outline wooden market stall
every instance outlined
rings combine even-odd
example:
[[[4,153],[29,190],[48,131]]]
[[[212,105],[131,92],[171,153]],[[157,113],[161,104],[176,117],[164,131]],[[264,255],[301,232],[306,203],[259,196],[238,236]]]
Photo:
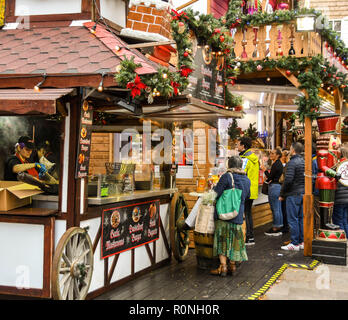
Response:
[[[0,293],[44,298],[75,299],[91,298],[110,288],[167,263],[171,257],[168,229],[171,208],[170,203],[176,189],[169,187],[153,191],[139,191],[129,194],[101,198],[88,196],[88,160],[91,143],[91,126],[93,122],[93,109],[87,99],[92,99],[95,88],[118,87],[113,78],[113,70],[122,60],[113,50],[116,45],[126,44],[99,24],[95,35],[91,33],[87,25],[80,27],[41,28],[30,30],[1,30],[0,39],[16,37],[16,41],[32,41],[31,37],[41,40],[39,49],[44,52],[39,60],[26,52],[26,69],[16,61],[7,64],[0,80],[1,94],[0,108],[1,116],[10,131],[20,119],[30,120],[34,117],[42,130],[24,127],[18,133],[24,132],[37,141],[37,137],[44,138],[49,132],[47,124],[54,121],[59,138],[57,148],[59,156],[60,175],[57,194],[39,194],[17,208],[0,212],[1,240],[10,244],[0,248],[2,258],[0,286]],[[122,212],[126,207],[146,211],[151,204],[151,216],[157,217],[150,230],[145,241],[137,236],[133,242],[122,247],[126,252],[115,254],[112,262],[108,263],[110,251],[102,251],[103,244],[111,250],[114,245],[106,243],[102,216],[113,213],[117,207]],[[138,70],[138,74],[157,73],[157,66],[136,50],[128,49],[127,54],[143,64]],[[108,94],[105,89],[103,98],[106,106],[112,98],[118,102],[123,96],[114,92]],[[17,266],[23,266],[24,278],[22,285],[18,285]],[[11,55],[18,55],[16,46],[7,43]],[[75,43],[74,52],[67,46],[66,42]],[[30,70],[42,69],[40,73],[24,74]],[[57,66],[54,54],[62,56]],[[11,152],[17,137],[10,137],[13,142]],[[6,126],[2,126],[2,134],[6,133]],[[92,51],[99,54],[98,58],[94,58]],[[41,63],[46,59],[45,70]],[[78,60],[75,55],[83,55]],[[132,233],[137,235],[135,228]],[[5,72],[11,68],[12,72]]]
[[[176,224],[182,213],[187,217],[188,212],[184,198],[177,192],[172,170],[160,166],[158,171],[160,178],[155,188],[143,187],[133,191],[132,181],[135,165],[120,162],[116,152],[115,135],[130,127],[142,133],[144,120],[149,120],[154,128],[163,128],[174,121],[189,121],[225,117],[241,117],[242,113],[205,104],[187,95],[179,95],[170,99],[157,98],[150,104],[133,104],[128,98],[129,91],[119,87],[114,80],[114,67],[121,64],[124,59],[134,58],[142,66],[137,69],[137,75],[155,74],[158,70],[158,65],[148,59],[138,51],[127,47],[126,43],[100,25],[92,22],[80,27],[34,28],[28,31],[20,30],[1,30],[0,38],[9,38],[30,43],[32,37],[40,41],[41,59],[30,55],[30,49],[26,54],[25,67],[14,60],[6,65],[0,77],[0,104],[1,118],[11,131],[16,122],[24,117],[31,124],[14,133],[29,134],[36,142],[49,137],[49,123],[53,123],[58,137],[57,149],[60,176],[57,193],[31,194],[30,200],[18,207],[0,212],[1,240],[10,244],[0,248],[1,261],[0,294],[61,299],[89,299],[163,265],[170,261],[173,249],[180,258],[187,253],[187,243],[175,238]],[[8,43],[8,49],[13,56],[20,54],[17,47]],[[9,149],[11,153],[18,137],[12,136]],[[66,45],[67,41],[75,44],[73,52]],[[16,272],[24,272],[19,285]],[[60,62],[56,64],[55,54],[60,56]],[[94,177],[89,177],[89,163]],[[37,70],[41,73],[25,74]],[[2,126],[2,133],[6,132],[6,126]],[[34,117],[35,127],[30,120]]]
[[[343,93],[346,87],[346,73],[345,56],[341,51],[341,57],[335,52],[330,41],[325,33],[323,24],[324,19],[318,18],[315,26],[315,19],[312,15],[313,23],[309,29],[299,30],[298,21],[289,19],[285,22],[274,21],[281,17],[274,16],[282,11],[276,11],[273,15],[273,22],[259,22],[253,26],[253,19],[250,15],[250,22],[235,30],[234,41],[234,49],[236,56],[240,57],[238,65],[242,70],[238,70],[238,84],[252,86],[253,84],[257,87],[263,84],[269,88],[283,86],[285,91],[287,87],[298,89],[299,102],[297,101],[299,115],[304,124],[305,158],[305,184],[304,207],[304,256],[312,256],[312,242],[315,237],[313,224],[314,214],[312,188],[312,122],[321,112],[321,104],[325,103],[334,105],[334,110],[328,112],[341,115],[343,100]],[[336,129],[340,137],[341,126],[340,119]],[[333,84],[335,79],[340,79],[339,83]],[[275,118],[275,125],[281,118]],[[233,89],[234,83],[230,87],[233,91],[239,92]],[[314,98],[323,100],[310,101]],[[316,76],[316,85],[313,81]],[[278,138],[278,143],[282,141]]]

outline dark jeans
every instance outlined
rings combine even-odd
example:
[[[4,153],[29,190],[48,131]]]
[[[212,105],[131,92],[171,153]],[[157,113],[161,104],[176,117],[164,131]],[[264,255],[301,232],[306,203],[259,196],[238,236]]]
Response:
[[[281,201],[281,206],[283,218],[283,229],[285,230],[289,230],[289,227],[287,218],[286,203],[286,199],[285,199]]]
[[[304,240],[303,231],[303,195],[299,195],[295,196],[288,196],[286,199],[287,216],[290,229],[291,242],[293,245],[297,245],[301,244]]]
[[[335,204],[333,209],[332,222],[337,225],[339,225],[345,232],[347,237],[348,233],[348,204]]]
[[[246,199],[245,202],[245,212],[244,210],[246,225],[246,239],[254,238],[253,228],[252,209],[253,199]]]

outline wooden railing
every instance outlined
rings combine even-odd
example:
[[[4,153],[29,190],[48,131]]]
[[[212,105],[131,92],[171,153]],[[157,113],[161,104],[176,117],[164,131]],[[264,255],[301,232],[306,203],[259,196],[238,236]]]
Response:
[[[248,27],[243,29],[234,29],[233,40],[234,38],[234,50],[236,57],[240,57],[242,61],[250,60],[259,60],[268,57],[271,59],[275,59],[290,55],[297,57],[304,57],[317,55],[322,53],[321,36],[315,32],[296,32],[295,20],[293,23],[285,24],[274,24],[266,26],[254,27]]]

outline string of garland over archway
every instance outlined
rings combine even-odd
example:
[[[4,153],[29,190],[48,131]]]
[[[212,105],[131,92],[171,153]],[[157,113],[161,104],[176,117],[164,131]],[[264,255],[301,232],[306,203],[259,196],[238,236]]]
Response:
[[[167,67],[160,67],[156,75],[144,75],[140,78],[135,72],[138,66],[131,60],[125,59],[115,75],[116,82],[122,87],[130,89],[132,98],[140,102],[146,101],[151,104],[156,96],[161,96],[165,98],[170,98],[185,91],[189,83],[188,78],[195,68],[193,61],[192,44],[192,35],[194,34],[199,45],[214,58],[223,61],[226,79],[224,85],[234,85],[238,80],[238,76],[261,71],[284,70],[287,76],[293,75],[298,79],[299,89],[304,90],[307,94],[296,99],[296,103],[298,107],[297,114],[301,122],[306,117],[314,119],[320,114],[319,109],[321,101],[318,91],[323,90],[332,95],[335,90],[341,91],[344,100],[348,100],[347,75],[341,72],[321,55],[305,57],[282,56],[275,59],[266,58],[261,60],[253,60],[243,61],[234,54],[233,47],[234,43],[231,34],[231,28],[241,29],[247,27],[292,23],[298,14],[315,14],[318,19],[324,19],[315,9],[285,10],[279,10],[269,13],[259,11],[252,14],[243,15],[241,8],[243,1],[237,0],[231,0],[226,15],[218,19],[209,14],[200,14],[189,9],[181,12],[171,11],[172,18],[171,25],[173,38],[176,44],[178,59],[177,72],[171,72]],[[319,32],[329,51],[333,53],[340,63],[347,69],[348,50],[342,41],[334,31],[322,28]],[[226,90],[225,101],[226,108],[232,108],[236,106],[235,98]]]

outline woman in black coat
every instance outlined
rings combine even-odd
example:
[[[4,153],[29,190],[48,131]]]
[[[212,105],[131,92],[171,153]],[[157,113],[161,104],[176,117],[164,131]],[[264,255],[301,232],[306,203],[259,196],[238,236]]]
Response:
[[[265,166],[261,167],[264,171],[267,178],[266,182],[269,183],[268,197],[273,216],[273,226],[264,234],[272,236],[278,236],[282,234],[281,229],[283,226],[283,218],[281,204],[279,198],[281,187],[279,180],[283,172],[283,165],[281,161],[282,153],[281,149],[276,149],[271,151],[269,157],[272,162],[271,170],[269,171],[264,167]]]

